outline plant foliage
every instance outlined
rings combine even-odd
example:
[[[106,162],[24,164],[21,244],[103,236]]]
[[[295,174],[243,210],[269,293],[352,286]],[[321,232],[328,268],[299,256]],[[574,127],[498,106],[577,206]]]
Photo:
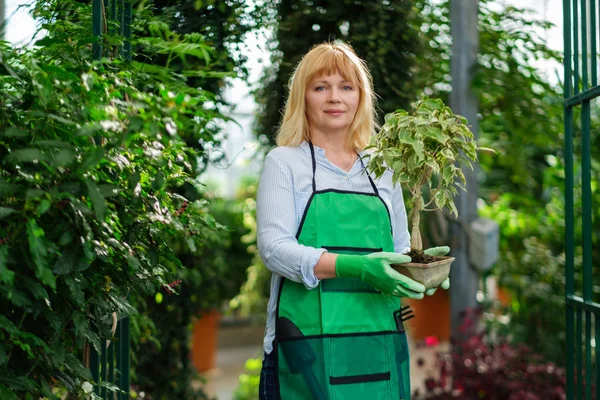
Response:
[[[63,0],[35,3],[34,12],[49,33],[32,48],[14,49],[2,43],[0,54],[0,399],[55,397],[56,386],[64,386],[72,396],[87,394],[91,377],[84,360],[90,345],[97,350],[112,335],[109,328],[113,312],[122,317],[136,313],[132,300],[151,297],[170,282],[182,265],[176,250],[202,253],[206,244],[220,245],[220,227],[209,210],[208,203],[189,190],[199,185],[197,179],[209,155],[205,149],[218,145],[212,128],[224,117],[216,110],[214,93],[191,86],[185,72],[137,61],[129,63],[116,56],[124,38],[105,34],[102,43],[109,57],[93,63],[90,44],[99,40],[91,36],[91,6],[85,3]],[[200,34],[174,33],[149,15],[148,8],[138,8],[133,32],[149,32],[149,36],[134,38],[134,47],[139,54],[150,54],[158,48],[179,62],[196,59],[196,75],[201,71],[217,79],[227,74],[211,67],[216,54]],[[143,321],[133,326],[152,326]]]
[[[461,324],[461,330],[466,333],[465,338],[453,344],[453,354],[440,354],[438,362],[439,370],[439,378],[427,378],[426,383],[427,393],[415,393],[418,400],[448,400],[453,399],[474,400],[478,399],[491,400],[566,400],[565,386],[566,382],[566,371],[552,363],[548,362],[524,345],[513,345],[503,336],[492,338],[479,324],[481,315],[479,310],[468,310]]]
[[[454,204],[454,197],[457,193],[456,181],[461,179],[463,190],[466,183],[465,177],[458,163],[472,168],[472,161],[476,161],[478,147],[465,118],[454,114],[440,99],[425,98],[414,103],[410,113],[402,110],[386,115],[385,122],[378,134],[373,136],[367,149],[372,149],[367,166],[378,178],[388,169],[393,171],[392,180],[394,184],[398,183],[409,190],[411,194],[408,204],[411,229],[411,249],[422,250],[422,242],[419,228],[421,211],[431,211],[447,207],[457,216],[457,210]],[[423,192],[426,188],[430,194],[430,199],[426,204],[423,199]]]

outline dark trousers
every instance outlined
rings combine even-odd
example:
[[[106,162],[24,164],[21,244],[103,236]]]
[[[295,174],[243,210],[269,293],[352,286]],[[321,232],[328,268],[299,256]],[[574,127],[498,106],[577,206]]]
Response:
[[[259,391],[259,400],[277,400],[276,370],[275,359],[275,349],[269,354],[265,353],[263,360],[260,378]]]

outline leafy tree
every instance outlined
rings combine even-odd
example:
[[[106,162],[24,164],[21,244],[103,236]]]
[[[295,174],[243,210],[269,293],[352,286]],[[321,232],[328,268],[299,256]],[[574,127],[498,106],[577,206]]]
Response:
[[[549,22],[534,19],[531,12],[526,9],[510,6],[499,7],[496,0],[480,0],[479,21],[480,47],[474,89],[478,95],[481,118],[479,122],[481,144],[499,151],[500,156],[481,155],[480,163],[485,173],[480,182],[483,194],[492,195],[508,191],[539,198],[544,168],[548,166],[544,156],[561,152],[562,113],[561,90],[550,82],[530,61],[541,59],[557,63],[561,62],[561,55],[549,48],[538,32],[552,26]],[[450,71],[451,46],[449,1],[441,1],[434,4],[428,1],[419,1],[416,5],[421,11],[423,18],[421,29],[428,45],[416,64],[415,83],[420,90],[429,96],[443,98],[446,102],[452,89]]]
[[[210,46],[213,52],[210,58],[210,62],[213,68],[222,71],[230,71],[232,76],[247,77],[247,70],[244,65],[247,58],[244,51],[246,47],[244,43],[245,37],[253,30],[257,29],[262,23],[264,9],[258,1],[251,4],[243,0],[218,1],[212,0],[145,0],[140,3],[150,3],[153,15],[168,24],[170,30],[180,35],[193,34],[201,35],[205,43]],[[167,55],[153,55],[148,61],[156,65],[168,65],[178,72],[185,69],[191,78],[188,83],[192,86],[199,87],[216,94],[219,101],[223,101],[220,95],[224,84],[223,79],[216,79],[211,71],[206,71],[203,67],[205,60],[201,57],[184,61],[180,59],[170,60]]]
[[[194,381],[201,380],[191,363],[190,334],[192,321],[201,316],[203,312],[219,307],[221,303],[236,296],[246,277],[246,267],[250,264],[252,255],[248,253],[242,237],[249,232],[244,226],[243,202],[239,201],[210,198],[209,210],[221,228],[215,231],[207,230],[202,235],[204,239],[204,248],[191,252],[184,240],[173,241],[172,246],[185,268],[179,269],[174,276],[176,282],[182,281],[175,288],[163,291],[155,296],[140,304],[141,312],[147,315],[156,327],[152,335],[142,335],[133,352],[136,360],[135,386],[137,390],[146,394],[146,398],[153,400],[170,399],[206,399],[204,392],[195,388]]]
[[[480,51],[474,87],[479,99],[480,113],[480,144],[498,151],[495,156],[481,155],[480,195],[489,203],[480,210],[481,214],[499,222],[501,230],[501,257],[494,271],[502,285],[511,291],[512,301],[508,310],[511,335],[515,340],[524,342],[550,360],[564,365],[565,336],[564,302],[560,297],[564,287],[564,202],[563,107],[561,86],[553,82],[531,63],[541,60],[560,65],[563,55],[550,49],[539,33],[552,26],[549,22],[535,19],[531,11],[518,7],[500,5],[495,0],[480,0]],[[450,48],[449,1],[441,1],[434,6],[427,1],[416,3],[424,18],[422,31],[429,45],[415,75],[419,86],[428,95],[447,98],[451,89],[450,68]],[[575,168],[575,220],[581,221],[581,173]],[[600,197],[597,183],[600,177],[600,168],[592,162],[592,185],[594,204]],[[575,166],[581,161],[580,128],[576,122],[574,126]],[[581,283],[581,246],[576,246],[575,270],[576,282]],[[592,159],[598,156],[598,136],[592,135]],[[592,126],[598,125],[599,117],[597,111],[592,110]],[[598,231],[598,210],[593,210],[594,230]],[[593,237],[594,259],[598,256],[597,237]],[[581,224],[576,223],[576,238],[581,236]],[[580,120],[577,109],[573,120]]]
[[[419,17],[411,1],[368,0],[359,2],[351,0],[336,1],[330,0],[280,0],[272,3],[273,11],[271,12],[275,28],[273,40],[269,42],[272,55],[272,66],[266,69],[259,88],[256,93],[256,100],[260,107],[256,125],[256,132],[258,136],[264,135],[269,143],[274,143],[274,137],[287,93],[287,84],[295,66],[305,54],[315,45],[325,41],[339,39],[349,42],[360,57],[366,61],[374,80],[375,90],[380,99],[379,105],[384,113],[407,107],[416,95],[415,87],[411,83],[413,76],[412,71],[422,44],[417,32],[412,26]]]
[[[563,246],[560,204],[564,196],[555,179],[548,179],[552,161],[562,157],[563,108],[560,86],[554,84],[531,62],[540,59],[557,63],[561,62],[561,54],[549,48],[539,33],[552,26],[549,22],[536,20],[531,12],[523,8],[503,5],[494,0],[480,0],[479,23],[480,46],[475,80],[473,86],[479,101],[479,144],[494,149],[499,153],[494,155],[480,154],[480,195],[489,203],[480,213],[499,222],[501,229],[501,257],[493,273],[499,277],[501,284],[512,291],[514,302],[509,309],[511,338],[526,343],[549,360],[560,362],[564,359],[564,314],[556,311],[556,294],[561,288],[561,279],[556,276]],[[424,58],[417,63],[416,82],[426,95],[447,99],[451,90],[450,62],[451,50],[449,1],[440,1],[435,6],[427,1],[421,1],[416,5],[422,12],[424,21],[421,31],[430,45],[423,54]]]
[[[210,64],[216,52],[200,35],[175,33],[141,7],[136,14],[134,32],[147,32],[151,35],[133,37],[137,53],[148,54],[159,49],[182,65],[179,71],[138,61],[128,63],[119,58],[91,61],[91,9],[88,3],[71,0],[35,2],[33,11],[48,34],[31,49],[13,49],[2,43],[0,50],[0,399],[56,399],[60,385],[73,397],[87,394],[91,377],[84,363],[91,345],[97,350],[112,336],[110,329],[111,314],[117,313],[120,318],[144,309],[144,301],[162,288],[172,288],[171,281],[183,267],[180,253],[211,256],[224,242],[224,230],[213,218],[208,202],[185,188],[195,188],[208,153],[190,144],[219,145],[211,128],[224,118],[217,109],[215,94],[190,85],[183,61],[200,57],[205,76],[221,79],[228,74]],[[148,337],[143,331],[154,323],[140,316],[132,324],[142,340]],[[105,34],[101,43],[110,50],[123,44],[123,37]],[[207,279],[212,263],[196,263],[193,268],[199,279]]]
[[[218,223],[229,228],[219,230],[217,234],[203,233],[204,246],[193,249],[188,248],[185,237],[173,238],[172,248],[185,268],[173,272],[173,280],[182,282],[177,288],[178,295],[165,295],[159,302],[153,296],[135,301],[156,327],[151,330],[139,329],[140,339],[133,350],[136,387],[152,399],[196,399],[205,397],[204,391],[196,389],[191,380],[199,378],[190,361],[190,324],[204,312],[220,306],[222,302],[235,296],[245,278],[245,267],[249,264],[250,256],[240,238],[246,232],[241,222],[241,213],[233,210],[234,204],[207,196],[206,191],[200,184],[189,184],[175,190],[189,199],[203,198],[210,201],[209,209]],[[257,9],[237,0],[228,2],[202,1],[187,1],[181,2],[154,0],[138,2],[137,13],[146,13],[147,25],[138,24],[136,31],[141,37],[151,33],[152,38],[140,42],[135,60],[152,64],[152,71],[160,75],[165,67],[187,77],[185,85],[211,95],[211,101],[203,105],[221,117],[218,111],[225,102],[221,95],[226,77],[245,76],[243,42],[245,35],[260,22]],[[220,124],[208,119],[202,128],[202,137],[185,135],[186,145],[198,153],[199,159],[194,177],[199,176],[206,168],[209,158],[213,159],[211,150],[218,146],[217,137],[225,137]],[[196,57],[173,57],[173,48],[185,53],[192,52]],[[177,41],[177,46],[166,46],[158,36]],[[196,41],[208,45],[210,50],[196,46]]]

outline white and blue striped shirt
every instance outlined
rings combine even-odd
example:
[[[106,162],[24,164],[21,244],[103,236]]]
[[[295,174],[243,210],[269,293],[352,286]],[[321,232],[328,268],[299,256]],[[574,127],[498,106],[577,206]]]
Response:
[[[299,244],[296,238],[296,234],[307,203],[312,193],[312,162],[309,144],[305,141],[298,147],[278,147],[269,152],[265,160],[259,183],[256,206],[257,224],[257,243],[260,255],[265,265],[273,274],[271,281],[270,296],[267,312],[267,322],[264,343],[265,352],[270,354],[275,333],[275,318],[277,298],[282,277],[301,283],[309,290],[318,286],[319,282],[314,273],[314,268],[325,250],[306,246]],[[348,173],[327,160],[323,148],[314,146],[316,162],[316,190],[333,189],[373,193],[373,189],[363,170],[362,162],[358,158]],[[391,173],[387,171],[379,180],[374,180],[380,195],[390,211],[395,252],[404,253],[410,251],[410,241],[407,223],[407,217],[401,188],[392,184]]]

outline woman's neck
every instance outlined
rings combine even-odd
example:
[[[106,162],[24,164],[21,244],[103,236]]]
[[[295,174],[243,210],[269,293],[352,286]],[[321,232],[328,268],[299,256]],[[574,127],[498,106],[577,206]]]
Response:
[[[321,148],[325,151],[325,155],[328,160],[335,165],[346,172],[349,172],[356,161],[357,157],[357,153],[352,147],[348,139],[348,134],[339,135],[333,134],[323,135],[315,132],[311,132],[311,140],[313,144]]]
[[[348,133],[344,132],[327,134],[323,134],[317,131],[315,132],[311,132],[311,141],[314,145],[324,149],[326,153],[340,154],[347,153],[356,153],[352,146],[348,139]]]

